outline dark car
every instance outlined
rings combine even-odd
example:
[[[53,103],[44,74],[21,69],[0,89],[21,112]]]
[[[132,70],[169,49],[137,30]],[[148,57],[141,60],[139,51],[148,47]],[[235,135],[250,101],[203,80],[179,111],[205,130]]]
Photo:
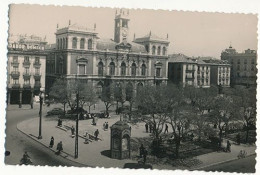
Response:
[[[88,112],[81,107],[80,108],[79,107],[77,111],[77,109],[69,110],[68,109],[67,114],[76,114],[79,113],[77,114],[83,113],[84,114]]]
[[[54,115],[63,115],[64,113],[63,109],[59,108],[55,108],[47,112],[47,116]]]

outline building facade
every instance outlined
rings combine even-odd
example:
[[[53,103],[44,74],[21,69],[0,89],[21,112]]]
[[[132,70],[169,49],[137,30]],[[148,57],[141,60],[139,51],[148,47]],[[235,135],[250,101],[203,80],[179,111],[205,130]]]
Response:
[[[238,53],[231,45],[229,48],[224,50],[221,54],[221,59],[223,60],[227,60],[231,65],[231,85],[239,85],[252,86],[256,86],[256,77],[257,71],[256,67],[257,61],[257,54],[255,50],[246,49],[243,53]]]
[[[218,86],[220,85],[225,87],[229,87],[230,85],[230,64],[227,63],[227,61],[218,60],[216,59],[212,59],[204,60],[199,57],[200,58],[190,58],[182,54],[172,54],[174,55],[169,55],[168,68],[168,81],[173,83],[176,84],[181,84],[184,86],[188,85],[196,87],[207,88],[211,86]]]
[[[210,69],[210,73],[211,85],[218,86],[226,87],[230,87],[230,76],[231,66],[227,61],[223,60],[211,59],[213,60],[205,60],[203,61],[209,64],[211,68]]]
[[[11,36],[9,40],[7,58],[8,56],[7,71],[8,72],[7,79],[7,104],[19,104],[20,107],[23,104],[30,104],[32,101],[34,96],[39,94],[40,88],[45,88],[45,84],[46,54],[44,50],[46,43],[44,39],[34,36],[23,36],[21,35],[15,38]]]
[[[114,39],[100,39],[96,30],[96,26],[92,29],[81,27],[75,24],[71,25],[69,21],[69,26],[62,28],[57,28],[56,37],[56,48],[48,49],[46,77],[46,88],[48,92],[56,78],[62,77],[72,82],[77,79],[83,82],[92,84],[96,88],[99,93],[101,93],[103,87],[107,86],[113,82],[130,87],[134,90],[138,87],[148,83],[153,84],[167,83],[167,68],[168,58],[167,51],[169,43],[166,38],[162,39],[151,34],[151,32],[146,36],[141,38],[137,38],[133,41],[129,41],[129,24],[130,20],[128,11],[120,10],[115,16]]]
[[[171,82],[175,84],[182,84],[183,86],[188,85],[196,87],[201,87],[203,88],[210,87],[210,71],[211,69],[210,64],[200,60],[198,60],[195,58],[190,58],[182,54],[174,54],[169,56],[168,67],[168,76],[169,82]]]

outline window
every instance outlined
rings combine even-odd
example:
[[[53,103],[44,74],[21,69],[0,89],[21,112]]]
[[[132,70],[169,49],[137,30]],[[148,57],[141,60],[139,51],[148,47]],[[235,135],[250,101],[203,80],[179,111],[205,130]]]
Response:
[[[156,68],[156,77],[160,77],[161,75],[161,68]]]
[[[136,65],[137,64],[133,63],[131,68],[131,72],[132,76],[135,76],[136,74]]]
[[[155,55],[156,49],[156,47],[154,45],[152,48],[152,55]]]
[[[77,48],[77,38],[73,38],[72,43],[72,48],[75,49]]]
[[[18,72],[18,66],[14,66],[13,69],[14,72]]]
[[[92,48],[92,39],[89,39],[88,42],[88,50],[91,50]]]
[[[35,63],[39,63],[40,62],[40,58],[39,57],[35,57]]]
[[[24,57],[24,62],[29,62],[29,57],[27,56]]]
[[[236,64],[240,64],[240,59],[238,59],[238,63]]]
[[[35,74],[40,74],[40,68],[35,68]]]
[[[111,62],[110,65],[110,75],[115,75],[115,66],[114,62]]]
[[[63,49],[67,48],[66,47],[66,42],[64,38],[62,39],[63,41]]]
[[[144,76],[145,76],[146,72],[146,68],[145,64],[142,64],[141,71],[141,75]]]
[[[163,53],[161,54],[166,55],[166,47],[163,47]]]
[[[255,64],[255,62],[254,57],[251,61],[251,64]]]
[[[85,39],[83,38],[81,38],[80,43],[80,49],[84,49],[85,47]]]
[[[25,79],[24,82],[25,85],[29,85],[30,83],[30,79]]]
[[[159,46],[157,50],[157,55],[160,55],[161,53],[161,47]]]
[[[245,72],[247,70],[247,66],[245,64],[244,69]]]
[[[103,75],[103,64],[104,63],[100,62],[98,64],[98,75]]]
[[[65,47],[68,48],[68,38],[66,38]]]
[[[247,59],[245,59],[244,62],[244,64],[247,64]]]
[[[240,65],[238,65],[237,68],[237,70],[240,70]]]
[[[198,66],[198,71],[200,71],[200,66]]]
[[[79,64],[78,68],[79,66],[79,71],[78,71],[80,75],[84,75],[85,73],[85,64]]]
[[[147,45],[145,45],[146,51],[149,52],[149,46]]]
[[[13,56],[13,61],[14,63],[18,63],[18,56]]]
[[[13,84],[19,84],[19,79],[13,79]]]
[[[121,75],[126,75],[126,65],[123,61],[121,64]]]
[[[252,65],[251,68],[252,71],[254,71],[254,67],[256,66]]]
[[[29,74],[29,68],[27,66],[25,69],[25,74]]]

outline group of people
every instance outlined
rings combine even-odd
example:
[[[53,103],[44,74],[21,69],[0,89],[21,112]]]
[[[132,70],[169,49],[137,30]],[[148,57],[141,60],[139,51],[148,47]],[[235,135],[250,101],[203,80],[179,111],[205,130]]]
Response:
[[[57,150],[56,154],[58,154],[58,156],[63,149],[62,141],[60,141],[57,145],[56,151]],[[53,148],[54,144],[54,138],[52,135],[49,146],[51,148]]]
[[[108,122],[105,122],[103,125],[103,129],[104,131],[108,130],[109,124],[108,126]]]
[[[151,134],[154,130],[155,128],[156,130],[156,124],[152,124],[152,122],[148,123],[145,123],[145,127],[146,133],[150,132]],[[164,133],[168,133],[168,126],[169,125],[165,124],[165,128]]]

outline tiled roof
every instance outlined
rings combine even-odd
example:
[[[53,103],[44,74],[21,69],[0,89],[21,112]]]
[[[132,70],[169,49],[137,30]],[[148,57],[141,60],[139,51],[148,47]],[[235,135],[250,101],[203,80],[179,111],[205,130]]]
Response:
[[[150,32],[150,33],[144,36],[145,37],[137,38],[133,41],[136,42],[152,41],[156,41],[165,42],[169,43],[168,39],[159,37],[155,35]]]

